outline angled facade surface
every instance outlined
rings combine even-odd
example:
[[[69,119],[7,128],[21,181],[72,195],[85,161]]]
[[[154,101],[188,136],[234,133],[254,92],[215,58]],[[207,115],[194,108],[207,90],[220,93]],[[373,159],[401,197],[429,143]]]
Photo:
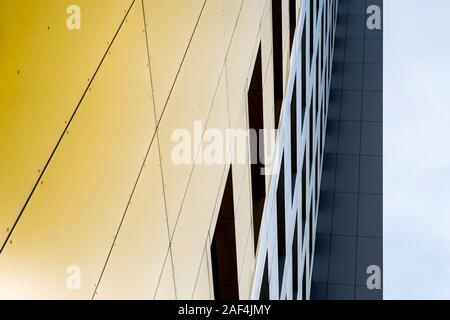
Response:
[[[379,0],[353,1],[347,0],[340,3],[338,14],[335,51],[326,140],[316,245],[316,256],[313,277],[312,299],[382,299],[382,288],[372,287],[371,275],[379,270],[378,276],[381,276],[382,266],[383,227],[382,148],[382,89],[383,37],[382,30],[367,28],[367,9],[374,5],[382,9],[383,2]]]
[[[281,112],[277,150],[275,157],[275,170],[268,190],[258,244],[255,277],[253,284],[252,299],[297,299],[308,300],[310,296],[319,201],[328,106],[338,1],[303,1],[294,38],[289,77]]]
[[[2,4],[0,12],[0,150],[0,298],[53,299],[291,299],[382,297],[364,289],[366,275],[356,270],[368,263],[381,266],[381,95],[381,32],[365,30],[367,0],[159,0],[69,1],[38,2],[21,0]],[[340,182],[358,181],[356,189],[341,190]],[[353,280],[345,281],[350,261],[354,261]],[[336,285],[343,285],[354,295],[344,295]]]

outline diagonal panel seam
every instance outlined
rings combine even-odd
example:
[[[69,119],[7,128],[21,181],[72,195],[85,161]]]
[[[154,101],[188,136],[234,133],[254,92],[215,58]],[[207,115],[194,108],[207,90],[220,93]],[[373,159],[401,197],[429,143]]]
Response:
[[[130,197],[124,212],[113,242],[104,265],[95,290],[92,296],[92,301],[94,298],[98,287],[102,279],[108,263],[118,235],[120,231],[130,203],[140,179],[144,165],[148,157],[149,152],[155,138],[158,140],[157,131],[172,92],[174,88],[183,64],[187,55],[191,43],[198,26],[200,18],[204,10],[207,0],[204,0],[203,4],[187,46],[173,82],[163,109],[160,118],[156,120],[156,111],[154,111],[156,127],[155,125],[155,131],[152,136],[145,156],[131,193]],[[142,6],[144,17],[144,27],[146,39],[148,62],[150,73],[150,78],[151,80],[150,50],[148,42],[148,30],[145,15],[144,3],[142,1]],[[168,233],[169,237],[169,249],[165,258],[167,261],[167,254],[172,258],[171,247],[171,239],[168,225],[167,208],[162,170],[161,167],[161,176],[163,183],[164,203],[165,207]],[[172,273],[174,280],[175,295],[176,295],[175,276],[174,278],[173,259],[172,261]],[[158,143],[158,152],[160,156],[159,144],[159,140]],[[157,290],[159,286],[160,281],[158,281]],[[151,89],[153,95],[153,85]],[[162,270],[160,275],[162,274],[163,270]],[[154,104],[153,107],[155,109]]]
[[[30,201],[35,191],[47,169],[56,152],[62,141],[64,136],[77,113],[77,112],[98,72],[112,46],[113,43],[128,15],[136,0],[132,0],[132,2],[113,37],[108,46],[95,71],[75,108],[75,109],[67,122],[65,127],[50,155],[50,156],[40,173],[39,176],[26,200],[12,226],[0,249],[0,256],[3,251],[6,245],[10,239],[14,230],[22,217],[24,212]]]

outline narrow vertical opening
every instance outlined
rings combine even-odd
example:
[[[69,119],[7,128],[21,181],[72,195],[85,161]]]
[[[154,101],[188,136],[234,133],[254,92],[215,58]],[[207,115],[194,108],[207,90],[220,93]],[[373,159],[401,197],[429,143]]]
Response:
[[[328,8],[329,4],[330,3],[326,2],[324,4],[324,24],[323,24],[326,29],[328,29],[329,23]],[[325,29],[324,29],[323,28],[324,36],[326,31]]]
[[[315,183],[316,197],[315,202],[316,200],[316,204],[318,204],[319,196],[320,196],[319,183],[319,179],[320,153],[320,149],[319,144],[316,150],[316,159],[315,163],[316,167],[315,174]],[[320,131],[321,133],[321,130]]]
[[[322,156],[324,152],[325,135],[326,111],[327,113],[326,109],[328,108],[328,101],[325,103],[323,103],[322,111],[321,116],[321,123],[320,138],[321,162],[322,160]],[[326,78],[326,89],[328,93],[328,78]],[[327,99],[326,95],[327,95],[325,92],[325,96],[324,99]]]
[[[296,0],[289,0],[289,12],[290,32],[290,46],[292,52],[293,47],[294,37],[296,28],[297,20]]]
[[[285,219],[285,214],[286,210],[285,205],[285,190],[284,159],[284,155],[281,162],[281,166],[279,179],[277,189],[277,224],[278,246],[278,260],[279,264],[278,268],[279,272],[279,287],[281,293],[281,287],[284,270],[286,252]]]
[[[301,118],[303,122],[304,121],[307,101],[307,69],[306,64],[307,58],[306,60],[307,54],[306,43],[306,24],[303,28],[302,32],[301,55],[301,102],[302,108],[301,106],[302,114]],[[303,129],[303,125],[302,123],[302,127]]]
[[[282,104],[283,96],[283,59],[282,36],[282,0],[272,0],[272,24],[273,56],[274,78],[274,101],[275,123],[275,128],[278,128]]]
[[[319,141],[318,145],[319,155],[319,162],[321,165],[322,161],[324,137],[324,124],[325,110],[325,106],[323,105],[321,112],[320,126],[319,135]]]
[[[302,233],[301,233],[303,237],[302,240],[303,242],[305,231],[306,223],[306,219],[307,199],[307,174],[306,153],[306,149],[304,153],[304,154],[302,170],[302,194],[301,205],[302,203],[301,212],[301,223],[302,223],[301,227]]]
[[[312,162],[313,160],[313,154],[314,134],[314,99],[311,99],[311,103],[309,113],[309,135],[308,139],[309,149],[309,161]],[[313,166],[310,166],[311,172]]]
[[[326,11],[325,11],[321,18],[321,35],[322,33],[321,40],[321,71],[323,70],[325,53],[324,55],[325,47],[326,32],[325,27]],[[325,3],[324,8],[326,8],[326,4]]]
[[[309,18],[310,16],[310,22],[309,26],[310,30],[310,53],[311,65],[313,61],[314,45],[314,33],[315,27],[314,14],[314,10],[315,6],[314,4],[315,0],[310,0],[309,13],[310,13]]]
[[[306,263],[303,267],[302,285],[302,300],[307,300],[307,293],[306,295],[307,288],[307,284],[306,267]]]
[[[259,299],[260,300],[266,301],[270,299],[269,286],[268,266],[268,258],[266,253],[266,256],[264,266],[263,277],[262,282]]]
[[[309,222],[309,226],[308,224],[309,229],[308,238],[309,236],[308,242],[309,240],[309,249],[310,263],[311,261],[313,256],[314,246],[314,229],[313,231],[314,220],[313,207],[312,202],[310,207]]]
[[[232,171],[230,167],[228,175],[215,229],[211,245],[211,261],[213,278],[214,294],[216,300],[224,300],[239,299],[236,247],[234,209],[232,179]]]
[[[315,105],[314,112],[315,116],[316,116],[318,112],[319,102],[319,96],[320,92],[319,83],[321,76],[319,66],[319,62],[316,63],[315,83]],[[317,120],[317,117],[316,118]]]
[[[295,80],[294,85],[291,103],[291,159],[291,163],[292,183],[291,181],[292,189],[292,194],[294,194],[296,178],[297,174],[297,121],[297,80]]]
[[[330,28],[328,43],[329,44],[328,49],[328,53],[327,74],[328,75],[327,78],[331,78],[331,71],[332,71],[331,67],[330,67],[333,62],[333,58],[332,54],[333,52],[334,42],[332,37],[334,37],[334,33],[333,35]]]
[[[298,291],[298,233],[298,219],[296,219],[294,230],[293,244],[292,249],[292,260],[293,280],[293,299],[295,300],[297,299]]]
[[[263,108],[262,66],[261,63],[261,47],[260,45],[256,59],[250,85],[248,93],[248,109],[251,151],[251,173],[252,195],[255,251],[256,251],[258,240],[266,193],[265,188],[265,176],[263,173],[264,163],[259,158],[264,155],[264,144],[263,137],[260,133],[264,127]]]

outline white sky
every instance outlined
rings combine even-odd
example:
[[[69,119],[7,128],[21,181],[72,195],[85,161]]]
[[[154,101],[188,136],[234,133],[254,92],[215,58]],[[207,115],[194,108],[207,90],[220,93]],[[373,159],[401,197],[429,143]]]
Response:
[[[450,153],[449,149],[450,145],[450,0],[384,0],[384,295],[385,299],[450,299]]]

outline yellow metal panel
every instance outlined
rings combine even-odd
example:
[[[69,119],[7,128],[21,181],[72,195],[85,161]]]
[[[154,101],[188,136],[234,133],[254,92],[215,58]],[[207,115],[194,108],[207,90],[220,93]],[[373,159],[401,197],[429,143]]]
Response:
[[[271,7],[272,3],[272,1],[270,0],[264,0],[259,2],[259,14],[261,17],[264,13],[264,11],[268,8],[266,7]]]
[[[289,75],[290,67],[290,51],[289,42],[287,42],[284,47],[283,52],[283,78],[284,88],[283,86],[284,92],[286,89]]]
[[[255,264],[253,244],[253,237],[251,234],[248,238],[248,243],[247,243],[245,256],[243,266],[239,275],[239,291],[240,299],[250,299],[251,295],[252,284]]]
[[[203,248],[207,240],[209,225],[217,196],[217,192],[221,183],[221,178],[224,173],[225,166],[217,165],[197,165],[194,170],[190,186],[186,195],[185,206],[180,216],[172,242],[175,277],[177,285],[177,297],[183,299],[187,299],[191,298],[198,269],[200,265]],[[217,204],[220,205],[220,197]]]
[[[0,257],[0,297],[53,298],[91,298],[120,223],[154,131],[154,116],[151,97],[151,86],[147,64],[147,55],[141,5],[137,0],[112,46],[111,54],[107,56],[81,106],[36,191]],[[78,266],[81,271],[81,287],[77,290],[69,290],[67,286],[67,270],[68,266]]]
[[[144,5],[146,18],[146,22],[148,26],[148,35],[150,50],[151,62],[154,84],[156,108],[157,119],[160,119],[164,107],[187,49],[205,0],[144,0]]]
[[[249,140],[248,138],[243,141],[239,140],[239,145],[237,140],[236,140],[234,149],[235,155],[233,158],[232,166],[234,198],[235,203],[237,204],[241,191],[243,183],[246,173],[249,169]],[[237,110],[234,121],[231,122],[230,128],[233,130],[245,130],[247,133],[248,126],[247,113],[248,113],[246,100],[242,99],[241,107]],[[239,146],[239,149],[236,147]]]
[[[274,131],[275,127],[274,122],[275,122],[274,115],[274,92],[273,69],[273,59],[270,57],[268,70],[263,85],[264,126],[268,130],[267,137],[265,137],[265,142],[266,158],[265,167],[267,172],[271,172],[272,164],[275,152],[276,142],[276,137],[277,133]],[[266,179],[266,186],[268,189],[270,182],[271,176],[267,174]]]
[[[274,129],[274,87],[273,60],[274,59],[270,58],[268,67],[267,71],[263,85],[263,95],[264,117],[264,124],[265,128]]]
[[[169,245],[161,173],[157,143],[153,142],[139,182],[137,186],[128,209],[109,260],[98,288],[96,298],[101,299],[152,299],[155,295],[159,277],[163,267]]]
[[[244,87],[242,92],[241,99],[235,99],[229,96],[229,104],[230,124],[230,128],[235,129],[243,129],[247,130],[249,126],[248,117],[248,95],[247,97],[248,92],[246,87]],[[231,102],[233,99],[235,103],[239,100],[239,106],[231,106]],[[230,86],[228,81],[228,88]],[[228,89],[228,95],[230,92]]]
[[[252,211],[250,181],[248,172],[246,173],[241,192],[239,199],[239,202],[235,204],[236,238],[237,261],[238,265],[238,274],[240,274],[240,270],[244,260],[245,250],[249,235],[249,230],[253,229],[252,220]]]
[[[238,20],[233,40],[231,44],[226,63],[228,79],[228,90],[230,113],[230,119],[235,119],[236,114],[241,104],[241,99],[246,92],[253,67],[251,63],[256,55],[258,47],[257,48],[258,41],[257,36],[262,16],[260,13],[261,0],[245,0],[242,6],[241,13]]]
[[[224,183],[222,178],[228,165],[224,164],[211,164],[204,163],[195,165],[190,181],[185,198],[183,206],[174,234],[172,242],[175,277],[177,285],[177,294],[178,298],[191,298],[192,293],[204,246],[206,242],[211,220],[213,216],[213,212],[220,206],[221,198],[218,198],[218,191]],[[227,129],[228,121],[226,103],[226,92],[225,81],[221,81],[216,99],[207,127],[209,129],[214,128],[223,132]]]
[[[272,5],[267,5],[264,12],[261,29],[261,50],[262,62],[263,78],[266,74],[268,69],[270,58],[271,60],[273,50],[272,35]]]
[[[222,199],[226,184],[227,175],[229,168],[229,166],[227,165],[222,176],[222,179],[219,186],[217,194],[218,194],[217,199],[217,204],[214,209],[212,213],[212,217],[209,226],[208,244],[211,245],[212,238],[211,238],[214,234],[215,229],[218,218],[218,213],[219,215],[220,208],[219,204],[221,203],[221,199]]]
[[[236,155],[233,160],[229,158],[231,155],[233,142],[229,141],[226,141],[226,149],[225,153],[227,157],[227,167],[225,170],[227,173],[229,169],[228,167],[231,163],[232,165],[233,197],[236,204],[238,200],[245,172],[248,166],[248,140],[246,138],[239,152],[242,152],[243,157],[240,162],[236,161],[237,157]],[[234,130],[248,128],[247,123],[245,109],[242,108],[238,118],[236,118],[236,121],[231,121],[228,115],[228,122],[224,128],[222,128],[226,135],[225,129],[229,129]],[[210,234],[214,234],[216,224],[220,207],[221,206],[217,205],[214,210],[210,224]],[[225,188],[227,176],[223,176],[220,187],[218,190],[218,203],[219,205]],[[212,120],[209,126],[211,127],[213,123],[219,121],[224,124],[223,120],[220,120],[220,112],[218,118],[216,115],[217,121],[212,116]],[[226,94],[226,88],[222,87],[222,91],[221,94]],[[221,78],[221,86],[226,84],[222,83],[225,80]],[[227,96],[222,98],[228,102]],[[235,153],[238,151],[235,146]],[[211,114],[214,115],[215,111]],[[227,108],[228,110],[228,103]]]
[[[289,41],[290,43],[290,22],[289,18],[290,18],[289,10],[290,0],[282,0],[282,41],[283,47],[284,49],[286,45],[290,47]]]
[[[244,0],[222,0],[223,10],[224,37],[226,43],[228,44],[230,43],[233,32],[236,25],[240,9]]]
[[[174,163],[171,157],[172,150],[176,143],[171,140],[174,131],[181,128],[187,129],[194,139],[194,121],[200,121],[204,129],[214,99],[225,99],[227,91],[218,92],[219,98],[213,96],[218,86],[225,56],[225,45],[223,39],[223,29],[221,21],[222,7],[221,0],[212,0],[207,3],[200,19],[199,25],[190,45],[189,50],[175,86],[159,128],[161,143],[161,150],[163,174],[166,186],[167,206],[170,231],[173,232],[192,168],[190,164],[181,165]],[[225,87],[224,73],[223,72],[220,87]]]
[[[282,87],[286,90],[290,67],[290,55],[291,51],[290,44],[290,38],[289,5],[290,0],[283,0],[282,10],[283,20],[282,26],[283,48],[283,80],[284,86]]]
[[[209,251],[205,248],[202,259],[197,280],[194,291],[193,298],[195,300],[205,300],[213,298],[213,291],[210,285],[210,279],[212,275],[210,272]]]
[[[249,170],[249,165],[241,164],[234,164],[232,168],[233,172],[233,183],[234,197],[235,209],[237,209],[238,202],[241,196],[242,190],[242,189],[246,187],[245,185],[246,181],[245,180],[250,169]]]
[[[172,260],[170,254],[167,257],[165,265],[159,281],[157,292],[154,299],[161,300],[172,300],[176,299],[174,283],[172,264]]]
[[[64,129],[65,123],[70,117],[94,73],[99,63],[131,3],[131,0],[102,1],[80,0],[76,2],[81,10],[81,30],[69,30],[66,26],[66,20],[69,16],[65,11],[72,1],[64,0],[34,1],[19,0],[17,1],[2,1],[0,8],[0,29],[1,39],[0,62],[0,208],[0,245],[4,241],[23,206]]]

